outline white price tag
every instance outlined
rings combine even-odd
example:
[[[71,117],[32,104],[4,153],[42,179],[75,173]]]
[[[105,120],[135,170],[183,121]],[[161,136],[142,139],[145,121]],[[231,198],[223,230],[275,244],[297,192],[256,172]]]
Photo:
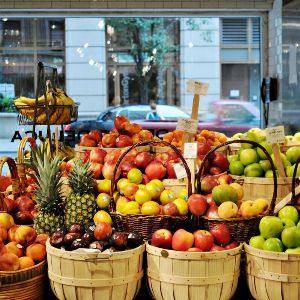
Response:
[[[184,146],[184,158],[189,158],[193,159],[197,158],[197,143],[195,142],[191,143],[185,143]]]
[[[268,143],[271,144],[284,143],[285,141],[285,139],[284,126],[276,126],[278,127],[266,128],[266,138]]]
[[[206,96],[208,91],[209,85],[209,84],[201,82],[201,81],[192,80],[188,80],[187,83],[187,91],[194,94],[202,95]]]
[[[182,163],[177,163],[173,165],[173,166],[177,179],[181,179],[187,177],[186,171]]]
[[[189,133],[194,134],[197,132],[198,122],[197,120],[191,119],[187,119],[179,118],[178,121],[176,128],[176,130],[178,130]]]

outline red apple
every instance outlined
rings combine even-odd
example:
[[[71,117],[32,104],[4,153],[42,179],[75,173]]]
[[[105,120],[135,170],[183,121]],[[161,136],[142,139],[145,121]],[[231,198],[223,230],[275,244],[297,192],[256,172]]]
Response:
[[[155,179],[162,179],[166,174],[166,169],[162,163],[158,161],[153,161],[146,167],[145,172],[146,176],[147,175],[150,180]]]
[[[100,148],[96,148],[92,150],[91,150],[90,154],[90,158],[89,158],[91,162],[93,162],[97,163],[102,164],[104,163],[104,159],[107,153],[106,151]]]
[[[170,162],[171,161],[178,162],[180,159],[176,152],[173,150],[168,150],[167,153],[169,157]]]
[[[112,228],[111,225],[105,222],[98,222],[94,230],[94,236],[96,240],[105,240],[109,238],[112,232]]]
[[[121,164],[122,176],[122,177],[127,178],[127,175],[130,170],[134,168],[136,168],[136,166],[134,162],[135,161],[130,160],[126,160]]]
[[[162,212],[164,215],[177,216],[179,215],[179,212],[177,206],[172,202],[170,202],[166,204],[162,207]]]
[[[133,145],[133,143],[131,137],[130,137],[126,135],[121,135],[117,137],[116,141],[116,145],[118,148],[127,147]]]
[[[101,131],[96,129],[93,130],[92,129],[89,133],[89,136],[93,139],[98,143],[101,141],[102,135]]]
[[[90,156],[90,152],[92,151],[83,151],[85,152],[81,152],[80,155],[80,160],[84,163],[85,163],[89,160]],[[66,168],[66,165],[65,166]]]
[[[211,160],[211,164],[212,166],[220,168],[223,172],[227,171],[229,167],[229,162],[226,155],[222,152],[214,152],[213,157]]]
[[[237,242],[233,241],[235,242],[232,242],[224,247],[226,248],[224,249],[228,250],[233,249],[239,246]]]
[[[14,217],[15,221],[17,224],[21,224],[26,225],[33,224],[33,217],[30,211],[24,210],[26,211],[20,211],[16,213]]]
[[[172,238],[173,236],[171,232],[167,229],[159,229],[154,232],[151,237],[151,242],[150,242],[152,246],[168,249],[170,249],[172,245]]]
[[[197,145],[198,145],[197,154],[198,158],[200,155],[203,159],[203,155],[204,156],[209,152],[211,148],[210,145],[206,144],[207,143],[202,143],[198,142]]]
[[[174,163],[176,162],[172,161],[168,161],[166,165],[168,179],[175,179],[177,178],[174,168]]]
[[[217,243],[223,247],[229,244],[231,239],[230,232],[226,224],[224,223],[214,225],[209,231],[213,235],[214,239]]]
[[[204,174],[208,174],[209,173],[210,165],[209,160],[205,160],[204,165],[204,169],[203,167],[204,173]],[[199,167],[199,169],[203,161],[204,157],[204,155],[198,155],[197,158],[197,164]]]
[[[206,198],[202,195],[198,194],[192,194],[188,199],[188,201],[187,201],[189,209],[192,214],[196,216],[200,216],[204,214],[207,208],[207,202]]]
[[[97,146],[97,142],[90,136],[87,134],[83,135],[80,139],[80,143],[79,144],[80,146],[91,147],[95,147]]]
[[[0,192],[5,192],[8,186],[11,185],[11,178],[7,176],[0,175]]]
[[[218,245],[213,244],[212,249],[211,247],[210,252],[213,252],[222,251],[226,249]]]
[[[211,168],[210,166],[209,173],[212,175],[218,175],[222,173],[222,170],[218,167],[212,166]]]
[[[213,188],[219,184],[216,176],[208,175],[206,176],[204,176],[201,181],[201,193],[206,194],[207,194],[211,193]]]
[[[178,229],[174,234],[172,240],[172,249],[178,251],[186,251],[193,246],[194,242],[194,235],[191,233],[183,229]]]
[[[17,207],[17,202],[14,200],[8,197],[5,197],[3,200],[6,207],[7,212],[10,214],[12,214],[16,211]]]
[[[114,150],[108,153],[107,154],[104,159],[104,162],[111,163],[115,164],[121,155],[122,153],[123,152],[119,149],[114,149]]]
[[[206,212],[205,216],[209,218],[214,218],[218,219],[219,217],[218,212],[218,208],[215,204],[214,206],[210,206]]]
[[[141,130],[138,134],[138,136],[140,140],[140,141],[144,141],[153,140],[153,134],[148,130]]]
[[[104,134],[102,138],[101,143],[104,148],[114,148],[116,146],[116,142],[117,136],[112,134]]]
[[[233,180],[232,176],[231,176],[228,174],[223,174],[219,176],[218,179],[219,184],[229,184],[233,182]]]
[[[113,180],[112,179],[113,173],[116,165],[115,163],[111,163],[105,162],[102,169],[102,174],[105,179]],[[121,168],[119,167],[116,173],[115,180],[119,178],[121,174]]]
[[[73,168],[75,163],[74,164],[74,159],[72,159],[68,161],[67,162],[65,166],[65,169],[68,174]]]
[[[148,176],[144,174],[142,174],[142,179],[143,177],[142,182],[142,184],[146,184],[145,185],[150,182],[150,180]]]
[[[169,160],[169,156],[167,152],[161,152],[163,153],[158,153],[155,158],[155,161],[161,162],[165,167],[166,165]]]
[[[199,248],[203,251],[210,251],[211,247],[212,248],[214,241],[214,239],[212,235],[209,231],[203,230],[198,230],[194,232],[194,239],[195,247]]]
[[[212,197],[212,193],[204,195],[205,199],[206,197],[207,203],[210,207],[211,206],[217,206],[215,202]]]
[[[93,162],[92,161],[90,168],[93,174],[93,178],[96,179],[100,178],[100,177],[102,174],[103,165],[99,163]]]
[[[21,196],[17,198],[16,201],[18,205],[18,210],[21,211],[29,211],[33,209],[35,204],[35,201],[26,196]]]
[[[137,154],[135,158],[135,161],[137,168],[141,168],[145,169],[149,163],[153,161],[154,157],[151,153],[147,152],[141,152]]]
[[[200,248],[194,247],[190,248],[186,251],[189,252],[203,252]]]
[[[119,129],[122,123],[123,124],[125,122],[130,122],[129,118],[125,116],[117,116],[114,121],[114,123],[116,130],[120,131],[119,130]]]

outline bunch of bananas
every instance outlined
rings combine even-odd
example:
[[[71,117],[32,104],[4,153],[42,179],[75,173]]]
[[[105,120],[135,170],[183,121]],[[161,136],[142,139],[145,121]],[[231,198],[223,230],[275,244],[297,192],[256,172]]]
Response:
[[[49,124],[62,124],[69,123],[71,119],[74,102],[64,91],[58,88],[49,87],[49,84],[47,87],[46,95],[48,106],[49,120]],[[25,116],[30,120],[34,121],[34,107],[36,100],[31,98],[24,97],[20,97],[14,101],[14,106],[18,109],[19,113]],[[44,95],[38,98],[37,114],[36,119],[36,124],[47,124],[46,107],[45,109],[46,100]]]

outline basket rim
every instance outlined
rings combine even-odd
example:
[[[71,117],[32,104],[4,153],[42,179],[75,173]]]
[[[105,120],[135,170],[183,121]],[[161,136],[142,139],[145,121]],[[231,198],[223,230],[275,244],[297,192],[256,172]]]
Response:
[[[238,243],[240,244],[236,247],[232,249],[219,251],[215,252],[196,252],[178,251],[170,249],[166,249],[150,245],[149,241],[147,241],[146,244],[146,252],[152,254],[167,258],[177,258],[188,259],[195,258],[193,259],[199,258],[197,259],[214,258],[219,258],[223,257],[234,256],[242,253],[243,247],[243,243]]]
[[[219,218],[210,218],[206,216],[202,216],[200,217],[208,221],[226,222],[231,221],[247,221],[259,219],[265,216],[268,216],[268,214],[259,214],[259,215],[252,217],[247,218],[243,217],[229,218],[225,219]]]
[[[34,266],[24,269],[15,271],[0,271],[0,277],[2,277],[6,275],[12,275],[16,274],[25,273],[34,269],[36,269],[46,264],[46,260],[43,260],[43,261],[39,263],[34,265]]]
[[[188,215],[182,216],[176,216],[164,215],[158,214],[160,215],[155,215],[137,214],[123,214],[116,211],[111,211],[110,214],[117,215],[126,218],[130,217],[131,219],[132,217],[143,218],[156,219],[160,218],[171,219],[180,219],[185,220],[183,219],[188,219],[189,217]]]

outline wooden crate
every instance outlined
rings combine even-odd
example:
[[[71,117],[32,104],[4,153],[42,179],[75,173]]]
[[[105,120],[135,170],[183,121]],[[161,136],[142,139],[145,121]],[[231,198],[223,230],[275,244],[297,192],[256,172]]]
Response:
[[[237,287],[240,270],[240,260],[242,249],[242,245],[234,249],[225,251],[215,252],[183,252],[163,249],[151,246],[147,242],[146,246],[147,256],[147,273],[149,289],[154,299],[167,300],[206,300],[230,299],[234,294]]]
[[[248,285],[252,295],[255,299],[264,300],[296,300],[300,299],[300,254],[292,254],[282,253],[260,250],[254,248],[246,244],[245,243],[246,261],[246,269]]]
[[[98,299],[121,300],[131,300],[136,296],[140,288],[143,275],[143,255],[145,248],[145,244],[135,249],[110,254],[94,253],[85,253],[63,250],[52,247],[48,240],[46,245],[47,251],[48,271],[51,287],[54,293],[59,300],[65,299],[68,300],[94,300]]]
[[[21,300],[44,300],[45,283],[46,267],[46,262],[44,261],[32,267],[23,270],[4,272],[6,271],[0,271],[0,300],[16,299]]]
[[[244,195],[243,200],[254,200],[257,198],[264,198],[270,202],[271,202],[274,188],[274,182],[273,178],[255,177],[250,177],[231,175],[234,181],[240,183],[243,187]],[[285,177],[283,178],[277,177],[277,191],[276,204],[287,195],[292,191],[292,177]],[[300,184],[298,180],[296,183],[297,187]]]

